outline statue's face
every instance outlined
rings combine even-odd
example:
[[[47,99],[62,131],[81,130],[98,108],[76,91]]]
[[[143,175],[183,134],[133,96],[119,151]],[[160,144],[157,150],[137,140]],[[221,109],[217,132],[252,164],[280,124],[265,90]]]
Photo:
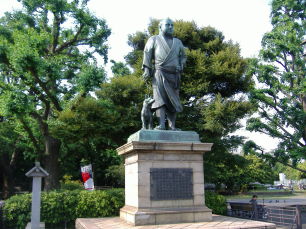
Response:
[[[174,28],[172,20],[168,19],[161,21],[160,28],[161,33],[163,33],[165,35],[171,35],[173,34]]]

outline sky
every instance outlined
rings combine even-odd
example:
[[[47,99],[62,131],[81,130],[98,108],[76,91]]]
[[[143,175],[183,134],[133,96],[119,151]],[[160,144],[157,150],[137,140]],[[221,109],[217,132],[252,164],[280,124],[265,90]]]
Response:
[[[145,31],[149,23],[151,18],[161,19],[169,17],[174,20],[194,21],[200,27],[211,26],[222,32],[226,40],[231,40],[240,45],[242,57],[256,57],[261,47],[261,40],[265,32],[270,31],[272,27],[270,23],[270,0],[167,0],[90,0],[88,5],[90,10],[97,16],[105,19],[112,32],[109,38],[108,43],[110,47],[109,54],[109,60],[124,61],[124,57],[131,49],[127,44],[128,35],[140,31]],[[275,146],[276,142],[274,139],[255,133],[249,133],[241,129],[238,134],[244,135],[258,143],[269,151]],[[3,16],[4,12],[19,8],[21,4],[14,0],[0,0],[1,4],[0,11],[0,17]],[[110,71],[110,64],[105,66],[107,71]]]
[[[127,40],[128,34],[146,30],[151,18],[161,19],[169,17],[174,20],[182,19],[186,21],[195,21],[198,27],[211,26],[224,33],[226,40],[232,40],[240,44],[241,52],[244,57],[250,57],[256,55],[260,48],[261,39],[264,33],[271,29],[270,20],[270,9],[269,0],[167,0],[132,0],[128,1],[124,0],[113,0],[109,1],[97,0],[90,0],[89,7],[97,16],[105,18],[112,30],[112,34],[109,40],[111,46],[110,55],[110,59],[123,60],[123,56],[127,54],[130,49],[127,45]]]

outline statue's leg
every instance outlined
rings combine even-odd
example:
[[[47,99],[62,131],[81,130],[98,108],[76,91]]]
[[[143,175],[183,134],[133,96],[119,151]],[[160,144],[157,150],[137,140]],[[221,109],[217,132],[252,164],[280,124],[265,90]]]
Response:
[[[176,116],[176,112],[171,112],[167,111],[167,117],[170,131],[171,130],[180,130],[176,128],[175,129]]]
[[[156,127],[155,128],[155,129],[160,130],[165,130],[165,117],[166,115],[165,106],[163,106],[159,108],[156,111],[156,116],[157,116],[159,121],[159,125]]]
[[[153,117],[152,116],[149,118],[148,129],[152,130],[153,128]]]
[[[145,122],[145,118],[143,117],[141,117],[142,125],[142,129],[146,129]]]

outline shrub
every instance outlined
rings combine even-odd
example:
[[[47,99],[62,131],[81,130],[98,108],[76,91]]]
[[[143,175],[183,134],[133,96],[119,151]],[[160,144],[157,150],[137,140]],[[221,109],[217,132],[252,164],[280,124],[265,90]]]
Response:
[[[121,165],[113,165],[106,169],[105,177],[107,178],[109,185],[113,186],[114,187],[124,187],[125,183],[125,169],[123,164],[119,164]]]
[[[41,201],[41,220],[49,225],[56,225],[65,223],[73,223],[76,218],[85,217],[103,217],[119,215],[119,210],[124,204],[124,189],[112,189],[110,190],[99,190],[95,191],[65,190],[46,192],[42,192]],[[31,202],[31,194],[22,194],[13,196],[5,201],[4,209],[5,215],[4,221],[6,226],[5,228],[24,229],[27,223],[30,222]],[[211,192],[205,191],[205,200],[207,207],[211,208],[215,214],[226,214],[227,207],[226,206],[226,199],[221,195]]]
[[[119,210],[124,204],[124,189],[111,189],[113,190],[86,191],[75,190],[71,191],[65,190],[46,192],[42,192],[41,201],[41,220],[49,225],[55,225],[65,223],[73,223],[77,217],[102,217],[119,215]],[[31,200],[31,194],[24,194],[20,195],[16,195],[10,198],[6,201],[4,206],[5,216],[4,220],[5,222],[6,228],[25,228],[27,222],[30,222]]]
[[[83,183],[79,180],[72,180],[72,176],[68,175],[64,175],[63,178],[64,179],[60,181],[60,185],[61,189],[66,190],[84,190],[84,188]]]
[[[214,193],[215,192],[206,191],[205,194],[205,202],[207,207],[211,209],[214,214],[226,215],[227,211],[227,206],[226,199],[224,196]]]
[[[17,195],[13,196],[6,200],[3,208],[5,228],[25,228],[27,222],[30,222],[31,214],[30,216],[31,208],[31,194],[20,194],[22,195]]]

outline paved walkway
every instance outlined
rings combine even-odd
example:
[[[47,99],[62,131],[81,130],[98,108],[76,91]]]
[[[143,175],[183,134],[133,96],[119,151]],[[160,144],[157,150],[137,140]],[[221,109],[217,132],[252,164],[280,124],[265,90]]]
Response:
[[[274,229],[276,228],[275,224],[265,222],[249,220],[237,218],[215,215],[213,215],[213,222],[190,223],[172,224],[158,225],[136,226],[132,226],[122,221],[119,217],[109,218],[80,218],[76,220],[76,229],[244,229],[248,228],[259,229]]]

